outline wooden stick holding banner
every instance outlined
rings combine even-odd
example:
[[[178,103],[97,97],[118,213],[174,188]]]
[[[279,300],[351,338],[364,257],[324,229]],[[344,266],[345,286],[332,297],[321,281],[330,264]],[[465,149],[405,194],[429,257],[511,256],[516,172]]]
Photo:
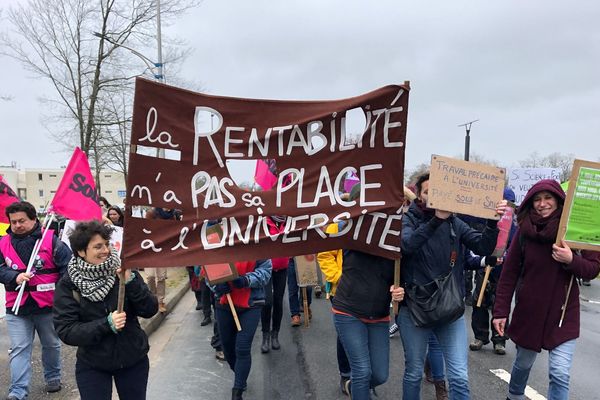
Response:
[[[230,307],[230,310],[232,314],[237,330],[240,331],[242,330],[240,322],[232,299],[229,292],[226,295],[228,303]]]
[[[121,314],[124,310],[125,288],[126,281],[125,274],[125,270],[122,270],[119,274],[119,286],[118,295],[117,312]]]
[[[505,252],[507,247],[513,222],[514,210],[512,206],[506,208],[505,213],[497,224],[497,227],[499,231],[496,246],[492,254],[495,258],[503,258]],[[477,302],[476,307],[481,307],[484,295],[489,279],[490,274],[495,265],[490,265],[486,256],[486,263],[485,272],[480,291]]]
[[[477,302],[476,307],[481,307],[485,291],[489,278],[489,276],[491,272],[493,267],[488,265],[486,265],[485,270],[485,274],[483,279],[482,284]]]
[[[396,288],[400,286],[400,270],[401,258],[397,258],[399,259],[395,259],[394,270],[394,288]],[[395,301],[393,301],[393,310],[394,316],[397,316],[399,312],[399,302]]]
[[[305,286],[301,288],[303,299],[304,319],[304,323],[305,327],[309,328],[310,311],[308,301],[308,294],[307,287]]]

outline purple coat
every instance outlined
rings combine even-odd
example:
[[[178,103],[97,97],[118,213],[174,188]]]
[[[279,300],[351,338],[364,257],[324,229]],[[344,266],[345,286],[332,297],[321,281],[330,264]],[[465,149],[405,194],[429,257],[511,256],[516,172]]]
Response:
[[[572,263],[568,265],[560,264],[552,258],[552,243],[520,238],[520,228],[515,234],[507,255],[496,291],[496,297],[493,314],[495,318],[509,318],[512,298],[516,290],[515,308],[505,333],[519,346],[539,352],[543,349],[550,350],[565,342],[579,337],[580,319],[579,290],[577,282],[573,282],[562,327],[558,327],[568,287],[571,277],[589,279],[595,278],[600,273],[600,253],[584,251],[579,255],[574,254]],[[564,200],[564,194],[555,182],[541,181],[533,187],[524,200],[522,207],[540,190],[549,190]],[[524,249],[522,255],[522,244]]]

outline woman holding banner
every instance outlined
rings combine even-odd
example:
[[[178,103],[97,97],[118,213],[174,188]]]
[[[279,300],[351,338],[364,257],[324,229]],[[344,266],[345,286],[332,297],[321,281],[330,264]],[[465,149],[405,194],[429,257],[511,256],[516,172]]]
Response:
[[[54,324],[59,337],[64,343],[78,347],[75,374],[81,400],[111,400],[113,379],[120,399],[145,400],[149,369],[148,350],[148,338],[138,322],[138,317],[151,318],[158,310],[157,298],[151,294],[139,273],[125,270],[125,298],[123,312],[118,312],[117,307],[119,286],[120,258],[109,243],[112,227],[94,221],[77,224],[69,239],[74,256],[69,263],[67,272],[57,285],[53,310]]]
[[[261,315],[261,310],[265,302],[265,287],[271,278],[272,264],[270,259],[263,260],[234,262],[239,276],[232,281],[218,284],[213,287],[216,297],[215,314],[225,357],[230,367],[234,372],[234,384],[232,390],[232,400],[241,400],[247,385],[247,380],[251,366],[251,346]],[[235,307],[241,328],[239,332],[228,303],[227,294],[229,294]]]
[[[548,400],[569,399],[569,380],[576,339],[579,335],[579,292],[577,284],[569,285],[573,278],[594,278],[600,271],[600,253],[582,251],[581,254],[573,252],[563,240],[560,247],[555,244],[566,194],[556,181],[548,179],[540,181],[529,189],[519,209],[517,216],[518,229],[509,249],[497,287],[493,325],[502,336],[505,332],[517,344],[517,353],[512,370],[508,396],[510,400],[523,399],[530,371],[538,353],[545,348],[549,353],[549,379]],[[516,303],[509,326],[507,322],[510,313],[512,297],[516,291]]]
[[[464,252],[465,247],[480,255],[489,255],[495,248],[498,232],[496,220],[488,220],[483,234],[470,228],[467,224],[449,212],[427,208],[429,177],[428,173],[419,177],[416,184],[418,198],[412,204],[403,219],[402,238],[402,258],[401,282],[406,291],[406,301],[401,305],[398,317],[398,322],[405,354],[405,370],[403,380],[403,400],[420,399],[421,383],[428,341],[432,333],[437,337],[444,356],[451,399],[470,399],[468,375],[467,333],[464,318]],[[496,208],[496,213],[503,216],[507,201],[501,201]],[[438,305],[431,311],[430,306],[438,301]]]

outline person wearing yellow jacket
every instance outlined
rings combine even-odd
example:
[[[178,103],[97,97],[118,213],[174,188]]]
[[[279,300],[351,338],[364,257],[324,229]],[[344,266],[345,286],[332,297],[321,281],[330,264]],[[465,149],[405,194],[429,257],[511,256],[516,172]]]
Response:
[[[327,283],[330,288],[329,292],[331,302],[335,295],[337,284],[342,274],[343,250],[338,249],[322,252],[317,254],[318,263]],[[339,337],[336,334],[337,346],[337,359],[340,376],[340,390],[346,395],[350,395],[350,379],[351,371],[349,362],[345,351]],[[341,222],[328,225],[325,232],[329,234],[334,234],[339,232]]]

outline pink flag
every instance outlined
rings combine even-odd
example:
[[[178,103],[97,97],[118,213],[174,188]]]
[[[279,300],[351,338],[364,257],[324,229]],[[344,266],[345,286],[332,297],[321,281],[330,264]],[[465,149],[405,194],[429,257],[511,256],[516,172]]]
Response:
[[[0,223],[8,223],[10,222],[7,217],[5,211],[6,207],[15,202],[21,201],[13,190],[6,182],[0,174]]]
[[[94,180],[92,176],[88,161],[84,152],[77,147],[67,167],[63,177],[49,208],[49,212],[57,213],[75,221],[81,221],[94,219],[98,220],[102,220],[102,213]]]
[[[269,190],[275,185],[277,181],[277,177],[271,172],[267,163],[262,160],[258,160],[256,164],[255,175],[255,182],[261,186],[263,190]]]

